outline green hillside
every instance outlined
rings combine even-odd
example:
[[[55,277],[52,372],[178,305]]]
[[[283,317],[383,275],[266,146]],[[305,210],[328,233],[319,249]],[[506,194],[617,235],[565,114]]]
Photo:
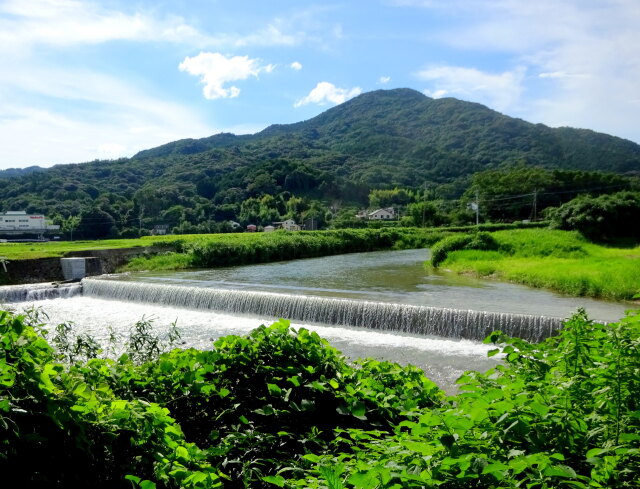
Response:
[[[132,158],[55,166],[42,171],[6,174],[3,183],[4,190],[0,210],[22,210],[43,212],[61,221],[69,216],[85,216],[84,229],[94,222],[103,228],[95,237],[135,235],[139,229],[163,223],[182,232],[217,231],[222,221],[266,223],[289,216],[299,220],[311,216],[323,223],[344,206],[365,207],[371,190],[399,187],[415,192],[429,190],[434,198],[458,199],[471,185],[471,176],[480,172],[522,167],[575,172],[582,174],[595,171],[627,176],[640,174],[640,146],[630,141],[592,131],[567,128],[554,129],[508,117],[478,104],[448,98],[435,100],[411,89],[370,91],[308,120],[290,125],[273,125],[254,135],[219,134],[206,138],[181,140],[141,152]],[[91,237],[91,230],[85,229],[84,237]]]

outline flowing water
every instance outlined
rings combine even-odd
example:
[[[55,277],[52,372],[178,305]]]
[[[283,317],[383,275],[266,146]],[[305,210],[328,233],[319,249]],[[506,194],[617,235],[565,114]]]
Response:
[[[274,319],[250,315],[235,315],[206,311],[199,311],[154,304],[133,303],[99,299],[91,297],[77,297],[72,299],[53,299],[33,303],[25,302],[11,305],[18,310],[25,310],[34,306],[41,307],[50,318],[45,322],[51,327],[62,322],[74,322],[77,331],[90,334],[104,346],[113,332],[120,340],[120,345],[125,340],[135,322],[143,318],[152,319],[156,331],[161,335],[168,331],[172,322],[176,321],[185,347],[210,348],[213,340],[226,335],[245,335],[261,324],[271,324]],[[303,327],[316,332],[350,359],[370,357],[380,360],[389,360],[404,364],[413,364],[423,369],[428,377],[449,391],[458,377],[466,370],[484,371],[498,363],[496,357],[488,358],[487,351],[493,347],[474,341],[410,335],[351,328],[333,327],[292,321],[292,326],[298,328]]]
[[[503,282],[477,279],[446,272],[430,272],[422,265],[428,257],[428,249],[348,254],[294,261],[193,271],[143,272],[113,277],[117,280],[196,287],[268,292],[283,294],[338,298],[454,309],[566,318],[583,306],[594,320],[613,321],[624,317],[625,304],[565,296],[551,292]]]
[[[450,390],[456,378],[466,370],[485,370],[496,364],[497,358],[487,358],[488,346],[463,338],[480,339],[494,329],[502,329],[519,336],[535,340],[548,336],[560,326],[560,318],[567,318],[579,307],[585,307],[592,317],[599,320],[616,320],[624,315],[625,305],[570,297],[511,284],[478,280],[449,273],[430,273],[421,265],[427,257],[427,250],[362,253],[287,262],[196,271],[135,273],[83,281],[83,296],[70,299],[57,298],[35,302],[20,292],[23,302],[12,306],[18,309],[40,306],[48,313],[50,325],[70,321],[79,329],[105,341],[111,332],[124,339],[132,325],[143,317],[152,318],[160,331],[166,330],[175,319],[186,346],[208,348],[214,339],[229,334],[245,334],[260,324],[268,324],[278,317],[290,318],[294,327],[305,327],[315,331],[350,358],[371,357],[418,365],[435,381]]]
[[[0,304],[28,301],[37,301],[56,298],[66,298],[73,297],[82,293],[82,286],[78,283],[63,284],[53,283],[39,283],[37,284],[29,284],[13,286],[0,286]]]

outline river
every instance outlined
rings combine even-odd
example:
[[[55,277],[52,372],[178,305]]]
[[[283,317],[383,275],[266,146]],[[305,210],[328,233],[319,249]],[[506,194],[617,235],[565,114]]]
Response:
[[[616,320],[624,315],[625,305],[579,298],[574,298],[521,286],[460,276],[445,272],[435,273],[424,268],[423,263],[427,257],[427,250],[408,250],[350,254],[295,261],[194,271],[131,273],[108,277],[118,289],[126,288],[123,282],[138,284],[145,288],[160,284],[170,287],[189,287],[187,295],[196,295],[197,289],[224,290],[243,295],[271,293],[278,297],[303,296],[382,304],[406,304],[410,306],[429,306],[501,313],[545,315],[563,318],[570,316],[578,307],[584,307],[592,317],[601,320]],[[125,337],[133,324],[142,318],[152,319],[159,333],[166,332],[172,322],[176,320],[185,346],[208,348],[214,339],[229,334],[245,334],[260,324],[268,324],[276,319],[267,315],[195,310],[161,303],[130,302],[89,295],[70,298],[18,303],[11,306],[20,310],[39,306],[48,314],[50,327],[61,322],[74,322],[78,331],[87,332],[104,343],[112,330],[121,338]],[[485,370],[496,364],[497,358],[486,358],[489,346],[477,341],[411,334],[394,331],[373,331],[361,328],[334,326],[306,321],[293,321],[292,326],[314,330],[350,358],[371,357],[415,365],[423,369],[429,377],[450,392],[456,380],[465,370]]]

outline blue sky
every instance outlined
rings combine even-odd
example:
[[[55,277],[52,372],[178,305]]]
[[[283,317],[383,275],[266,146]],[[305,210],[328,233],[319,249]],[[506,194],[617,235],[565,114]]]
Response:
[[[479,102],[508,115],[554,126],[570,125],[609,133],[640,142],[640,0],[363,0],[339,1],[107,0],[0,0],[0,169],[116,158],[181,138],[207,136],[220,132],[253,133],[273,123],[289,123],[307,119],[360,93],[382,88],[410,87],[436,98],[449,96]]]

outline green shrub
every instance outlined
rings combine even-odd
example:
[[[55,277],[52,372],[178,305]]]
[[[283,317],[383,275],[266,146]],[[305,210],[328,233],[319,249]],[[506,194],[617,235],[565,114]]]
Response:
[[[570,230],[576,230],[592,240],[609,240],[619,238],[629,238],[640,239],[640,228],[637,224],[640,220],[640,193],[624,191],[613,194],[607,194],[594,198],[590,196],[581,196],[563,205],[551,212],[552,226],[559,229]]]
[[[340,444],[350,442],[354,447],[350,454],[338,449],[314,459],[316,464],[294,487],[314,488],[337,487],[348,489],[384,487],[405,488],[438,487],[444,489],[489,488],[594,488],[627,489],[637,488],[640,473],[640,316],[631,316],[615,324],[604,325],[592,322],[581,312],[568,321],[560,335],[537,345],[504,336],[497,331],[487,339],[503,345],[492,352],[504,354],[504,363],[486,373],[468,372],[458,380],[461,392],[445,404],[421,412],[417,419],[401,422],[394,434],[364,432],[360,430],[344,430]]]
[[[431,249],[431,265],[437,267],[445,260],[450,252],[460,250],[484,250],[491,251],[499,249],[499,244],[492,235],[487,232],[472,233],[449,236],[436,243]]]

